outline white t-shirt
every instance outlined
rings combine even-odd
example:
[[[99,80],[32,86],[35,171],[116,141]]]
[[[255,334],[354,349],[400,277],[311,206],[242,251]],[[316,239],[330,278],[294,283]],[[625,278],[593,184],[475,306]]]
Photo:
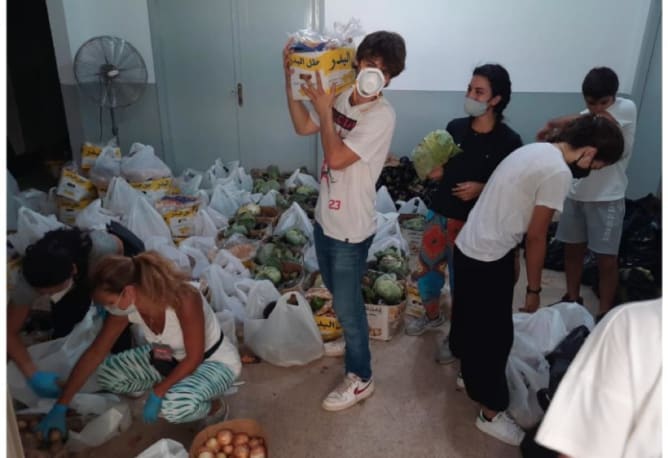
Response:
[[[535,206],[544,206],[561,211],[572,179],[572,175],[559,149],[550,143],[532,143],[519,148],[506,157],[495,169],[485,186],[455,242],[457,246],[466,256],[480,261],[489,262],[498,260],[519,244],[527,230]]]
[[[167,345],[172,349],[174,358],[179,361],[185,358],[186,352],[182,329],[177,315],[173,307],[167,307],[164,328],[162,334],[155,334],[144,321],[138,312],[131,313],[128,317],[129,321],[139,326],[148,343],[158,343]],[[227,365],[237,377],[241,371],[241,362],[237,349],[226,335],[217,350],[206,360],[222,362]],[[204,335],[205,339],[204,346],[205,351],[215,345],[220,338],[221,328],[213,310],[203,296],[202,298],[204,317]]]
[[[587,178],[573,180],[568,197],[574,200],[598,202],[615,200],[624,198],[628,182],[626,171],[632,152],[635,134],[637,109],[633,101],[617,96],[615,101],[606,111],[619,123],[624,139],[624,151],[621,159],[616,163],[597,170],[592,170]],[[580,114],[588,114],[590,110],[585,110]]]
[[[351,149],[360,159],[344,169],[338,170],[331,169],[323,161],[320,179],[320,192],[315,211],[315,218],[327,236],[335,239],[352,243],[359,243],[373,234],[376,230],[375,215],[376,183],[381,172],[389,151],[396,120],[395,112],[385,97],[361,105],[351,106],[349,99],[353,89],[352,88],[337,96],[334,107],[334,117],[335,129],[347,147]],[[319,120],[317,114],[311,111],[311,119],[319,126]]]
[[[536,441],[546,447],[576,458],[649,458],[662,456],[662,400],[661,396],[662,366],[661,299],[629,304],[613,309],[605,319],[595,328],[578,353],[561,382],[536,437]]]

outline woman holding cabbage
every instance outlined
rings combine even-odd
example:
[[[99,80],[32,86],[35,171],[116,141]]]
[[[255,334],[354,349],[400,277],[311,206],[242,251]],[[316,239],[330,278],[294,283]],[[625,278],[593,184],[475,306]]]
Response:
[[[413,159],[419,177],[439,181],[431,196],[431,202],[423,237],[418,266],[418,287],[425,311],[424,316],[408,324],[405,331],[409,335],[419,335],[444,323],[445,319],[440,309],[440,292],[444,284],[446,263],[448,267],[451,291],[454,277],[452,259],[452,251],[455,238],[463,225],[488,179],[498,164],[510,153],[522,145],[521,137],[503,122],[503,112],[511,99],[511,81],[505,68],[497,64],[485,64],[474,69],[466,94],[464,109],[469,116],[452,120],[446,127],[446,131],[440,130],[428,134],[414,152]],[[447,337],[437,353],[436,360],[444,365],[454,361]]]

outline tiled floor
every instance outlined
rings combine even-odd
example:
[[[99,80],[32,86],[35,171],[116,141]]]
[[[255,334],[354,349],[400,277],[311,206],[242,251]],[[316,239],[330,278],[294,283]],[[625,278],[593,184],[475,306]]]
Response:
[[[321,398],[340,380],[343,369],[342,358],[323,358],[304,367],[282,368],[263,363],[244,367],[241,378],[245,383],[236,394],[228,398],[231,408],[231,418],[254,418],[266,430],[271,456],[279,458],[295,457],[302,458],[349,458],[440,457],[457,458],[494,457],[503,458],[520,457],[519,449],[504,444],[478,431],[473,424],[477,409],[464,392],[455,390],[456,364],[441,367],[434,362],[433,355],[437,344],[447,330],[447,324],[443,328],[416,338],[399,334],[390,342],[372,341],[373,366],[376,385],[376,393],[363,403],[338,413],[325,412],[320,407]],[[105,444],[80,455],[101,458],[133,457],[163,436],[173,438],[188,447],[197,430],[195,425],[171,425],[164,422],[149,426],[141,422],[141,401],[134,401],[135,419],[131,429]],[[544,271],[542,305],[556,302],[564,293],[564,276],[562,272]],[[515,308],[520,308],[526,283],[523,273],[515,290]],[[589,288],[583,288],[584,301],[595,312],[599,302]]]

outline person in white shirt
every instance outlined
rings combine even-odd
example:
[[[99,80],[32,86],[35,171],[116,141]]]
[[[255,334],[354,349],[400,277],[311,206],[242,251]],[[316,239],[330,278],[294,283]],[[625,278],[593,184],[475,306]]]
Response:
[[[375,214],[376,182],[382,170],[389,150],[396,121],[396,113],[380,91],[404,70],[406,51],[404,39],[395,32],[379,31],[366,35],[357,49],[355,63],[358,72],[355,86],[336,96],[334,87],[323,88],[319,72],[315,84],[309,80],[302,88],[314,108],[311,113],[301,101],[293,100],[290,83],[290,67],[291,41],[286,45],[283,52],[284,68],[288,106],[296,133],[303,135],[320,134],[324,156],[320,180],[320,191],[315,211],[314,237],[319,268],[324,282],[333,295],[333,306],[344,331],[345,349],[345,373],[343,381],[324,399],[322,406],[325,410],[334,411],[345,409],[370,396],[374,390],[371,367],[367,317],[361,289],[362,277],[366,270],[366,259],[376,228]]]
[[[562,457],[585,458],[645,458],[662,456],[662,404],[661,400],[662,372],[662,299],[627,304],[613,310],[597,325],[580,350],[560,383],[536,436],[536,442],[560,453]]]
[[[524,435],[523,431],[505,411],[510,401],[505,371],[513,339],[512,305],[515,276],[514,251],[526,233],[525,253],[528,282],[523,310],[533,312],[540,306],[541,276],[547,244],[547,230],[555,211],[560,211],[573,175],[583,170],[604,168],[620,159],[623,149],[623,137],[616,124],[604,117],[588,115],[577,119],[563,129],[553,143],[534,143],[519,148],[506,157],[493,172],[455,242],[454,263],[456,267],[452,320],[458,324],[451,330],[450,347],[453,353],[460,356],[462,377],[468,396],[482,406],[475,425],[482,431],[511,445],[519,445]]]
[[[538,134],[538,140],[544,139],[563,127],[565,123],[580,115],[591,113],[612,119],[620,126],[624,139],[624,152],[621,159],[613,165],[601,170],[594,170],[574,180],[564,205],[564,211],[560,217],[556,238],[565,243],[565,267],[567,291],[562,300],[583,303],[580,293],[581,280],[587,247],[596,254],[599,277],[599,317],[606,313],[614,304],[618,280],[618,255],[625,209],[625,194],[628,182],[626,171],[632,152],[636,126],[636,106],[631,100],[616,96],[619,84],[615,71],[606,67],[597,67],[589,71],[582,83],[582,91],[587,108],[578,115],[567,116],[551,120]]]

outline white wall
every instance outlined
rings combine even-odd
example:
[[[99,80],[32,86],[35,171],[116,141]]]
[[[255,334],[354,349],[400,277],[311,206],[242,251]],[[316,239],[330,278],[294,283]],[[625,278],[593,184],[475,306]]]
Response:
[[[75,84],[72,68],[73,61],[77,51],[84,42],[93,37],[101,35],[108,35],[117,36],[130,42],[141,54],[147,66],[149,83],[155,83],[155,79],[147,5],[146,0],[48,0],[47,3],[60,79],[62,84]]]
[[[583,77],[590,68],[604,65],[613,68],[619,75],[621,93],[631,92],[651,0],[416,0],[408,3],[404,0],[325,0],[325,27],[330,28],[335,21],[346,22],[352,17],[359,18],[366,33],[381,29],[399,32],[407,42],[407,62],[405,72],[392,82],[390,89],[411,90],[463,91],[474,67],[487,62],[498,62],[505,66],[511,75],[514,92],[579,92]]]

